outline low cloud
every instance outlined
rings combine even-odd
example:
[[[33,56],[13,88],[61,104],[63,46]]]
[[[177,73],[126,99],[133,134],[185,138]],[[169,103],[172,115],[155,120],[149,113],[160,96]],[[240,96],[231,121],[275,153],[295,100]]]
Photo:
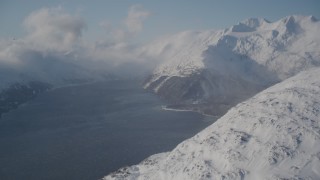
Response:
[[[105,29],[109,37],[107,37],[109,42],[111,39],[114,43],[121,42],[121,43],[130,41],[130,40],[143,31],[143,25],[144,23],[150,15],[151,13],[143,8],[143,6],[139,5],[134,5],[129,8],[127,16],[118,26],[111,23],[107,21],[101,21],[99,25]]]
[[[28,36],[24,39],[38,48],[44,48],[61,51],[64,50],[70,50],[76,44],[80,43],[80,39],[83,31],[86,27],[86,23],[82,18],[77,16],[73,16],[67,13],[61,8],[43,8],[32,13],[25,19],[23,24],[26,28],[28,32]]]
[[[144,8],[140,5],[133,5],[135,6],[131,6],[129,9],[128,15],[125,21],[125,24],[129,32],[135,35],[136,34],[142,31],[143,27],[143,21],[144,21],[150,16],[150,12],[147,11],[143,9]]]
[[[135,74],[139,72],[149,71],[152,63],[141,55],[141,46],[133,45],[129,41],[143,30],[143,23],[150,14],[139,5],[135,5],[129,8],[127,17],[121,22],[119,26],[114,26],[106,21],[99,24],[109,32],[97,42],[86,41],[82,36],[87,26],[86,22],[80,16],[67,13],[62,7],[52,8],[43,8],[35,11],[25,18],[23,25],[28,33],[24,38],[16,39],[0,39],[0,76],[5,77],[0,81],[10,81],[9,74],[17,79],[21,77],[25,78],[30,76],[30,79],[50,79],[56,81],[59,79],[71,79],[84,78],[93,79],[95,75],[101,73],[105,75],[109,73],[118,74],[124,74],[120,71],[124,71],[128,74]]]

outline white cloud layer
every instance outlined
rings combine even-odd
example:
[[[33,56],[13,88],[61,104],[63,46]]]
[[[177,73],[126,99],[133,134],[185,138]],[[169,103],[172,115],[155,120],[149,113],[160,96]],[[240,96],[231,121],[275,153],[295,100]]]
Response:
[[[108,35],[108,40],[112,39],[114,43],[115,42],[126,42],[140,33],[143,29],[143,24],[145,20],[149,17],[151,13],[143,8],[141,5],[134,5],[129,8],[127,16],[119,26],[120,27],[112,25],[109,21],[101,21],[99,25],[105,29]]]
[[[143,9],[144,8],[140,5],[133,5],[135,6],[131,6],[129,10],[128,15],[125,21],[126,27],[127,27],[129,32],[133,34],[136,34],[142,31],[143,27],[143,21],[147,19],[146,18],[150,16],[150,12],[147,11]]]
[[[86,24],[82,18],[77,16],[73,16],[67,13],[61,8],[43,8],[39,10],[32,13],[25,19],[24,24],[29,33],[27,37],[26,36],[26,41],[35,45],[39,47],[57,50],[63,50],[72,48],[76,43],[79,43],[83,31],[86,26]]]
[[[81,38],[87,26],[86,22],[80,16],[67,13],[63,8],[43,8],[33,12],[24,19],[23,26],[27,29],[27,34],[24,38],[16,39],[0,39],[0,75],[6,78],[0,78],[0,81],[11,81],[9,76],[16,76],[13,78],[26,77],[49,79],[61,79],[89,77],[88,74],[96,74],[100,72],[119,72],[121,68],[128,66],[133,68],[124,68],[127,72],[131,69],[133,71],[138,67],[143,68],[148,67],[151,62],[140,56],[140,47],[128,44],[129,39],[141,32],[143,28],[143,22],[148,17],[150,13],[144,10],[142,6],[136,5],[129,8],[128,15],[124,20],[121,28],[113,29],[111,24],[105,23],[99,24],[109,29],[108,30],[112,33],[106,34],[112,37],[101,37],[102,40],[93,43]],[[114,39],[113,36],[119,36]],[[0,88],[2,83],[4,82],[0,82]]]

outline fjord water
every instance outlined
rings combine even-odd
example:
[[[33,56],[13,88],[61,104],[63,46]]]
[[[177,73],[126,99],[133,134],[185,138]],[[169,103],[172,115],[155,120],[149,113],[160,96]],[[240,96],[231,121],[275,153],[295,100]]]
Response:
[[[79,180],[98,179],[123,166],[135,164],[152,154],[171,150],[180,142],[192,136],[212,123],[216,119],[191,112],[185,112],[165,111],[160,108],[165,103],[154,95],[146,92],[142,89],[137,81],[121,80],[98,82],[90,84],[60,88],[43,93],[31,101],[22,105],[17,109],[3,115],[0,121],[0,180],[19,179],[47,180],[56,179],[75,179]]]

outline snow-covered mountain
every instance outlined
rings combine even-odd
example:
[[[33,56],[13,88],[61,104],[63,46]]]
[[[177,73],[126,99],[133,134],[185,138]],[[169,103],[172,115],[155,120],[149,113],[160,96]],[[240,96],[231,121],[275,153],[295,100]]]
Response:
[[[154,70],[153,75],[146,81],[145,88],[153,91],[169,100],[176,108],[189,108],[205,112],[211,114],[221,115],[229,108],[237,103],[242,101],[271,85],[294,75],[303,70],[320,65],[320,38],[319,34],[320,30],[320,22],[314,16],[289,16],[274,22],[270,22],[264,19],[248,19],[227,29],[216,31],[190,32],[183,32],[154,42],[143,50],[144,55],[155,56],[163,59],[163,62]]]
[[[221,118],[215,123],[193,137],[183,142],[170,152],[153,155],[137,165],[123,168],[105,177],[104,180],[113,179],[143,179],[147,180],[158,179],[168,180],[173,179],[250,179],[254,180],[261,179],[320,179],[320,68],[313,68],[310,70],[306,71],[275,85],[263,91],[246,101],[239,104],[231,109]]]

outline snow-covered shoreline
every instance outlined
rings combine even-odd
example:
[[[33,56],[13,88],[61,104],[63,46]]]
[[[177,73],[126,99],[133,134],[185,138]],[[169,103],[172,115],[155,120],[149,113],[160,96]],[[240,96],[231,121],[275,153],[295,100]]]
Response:
[[[185,109],[181,108],[182,109],[177,108],[173,108],[166,106],[168,105],[165,105],[161,106],[162,111],[163,110],[170,111],[185,112],[193,112],[198,113],[204,116],[216,118],[218,118],[221,116],[217,116],[204,113],[203,112],[189,109]]]

